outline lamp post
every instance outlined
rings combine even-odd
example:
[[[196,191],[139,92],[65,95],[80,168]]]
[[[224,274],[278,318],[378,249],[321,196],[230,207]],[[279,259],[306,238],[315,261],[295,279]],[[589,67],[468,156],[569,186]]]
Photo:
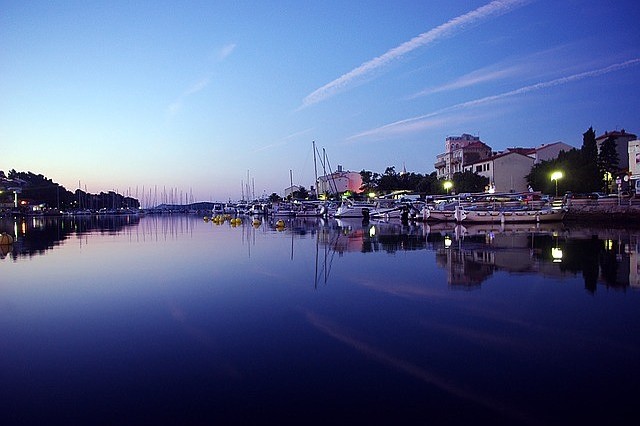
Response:
[[[552,173],[550,179],[553,181],[555,181],[555,195],[557,198],[558,194],[558,180],[562,178],[563,177],[563,173],[560,171],[556,171]]]
[[[446,191],[448,196],[450,190],[453,186],[453,184],[452,182],[447,180],[447,181],[444,182],[443,186]]]

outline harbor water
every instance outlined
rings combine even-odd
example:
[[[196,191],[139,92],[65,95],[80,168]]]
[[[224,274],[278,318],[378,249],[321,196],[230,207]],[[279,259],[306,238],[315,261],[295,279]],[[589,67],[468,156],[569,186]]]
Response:
[[[344,424],[465,424],[488,421],[495,425],[635,424],[640,377],[640,230],[556,223],[494,226],[323,219],[285,219],[279,228],[273,219],[214,222],[190,215],[104,216],[0,219],[0,231],[15,236],[14,244],[1,246],[0,273],[0,424],[303,424],[325,422]]]

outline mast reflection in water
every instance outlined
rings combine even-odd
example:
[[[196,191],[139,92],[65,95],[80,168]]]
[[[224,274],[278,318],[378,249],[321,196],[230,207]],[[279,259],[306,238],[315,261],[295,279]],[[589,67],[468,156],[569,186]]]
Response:
[[[484,421],[500,424],[628,423],[635,413],[636,388],[640,380],[640,280],[638,274],[638,230],[576,227],[559,224],[495,227],[310,219],[288,220],[283,229],[272,220],[214,223],[195,216],[139,216],[1,219],[0,230],[16,237],[15,244],[2,247],[0,305],[0,396],[3,402],[1,424],[91,423],[226,424],[273,422],[292,425],[312,421],[455,424]]]

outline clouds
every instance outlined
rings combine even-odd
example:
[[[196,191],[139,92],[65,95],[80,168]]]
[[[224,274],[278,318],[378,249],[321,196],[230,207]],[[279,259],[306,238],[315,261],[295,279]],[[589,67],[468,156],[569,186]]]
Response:
[[[217,58],[220,62],[224,60],[234,51],[236,47],[236,43],[231,43],[224,46],[218,51]]]
[[[201,79],[185,90],[183,92],[176,100],[169,105],[168,110],[168,114],[172,116],[178,113],[182,108],[184,103],[187,98],[200,92],[207,88],[209,86],[211,78],[208,76]]]
[[[347,140],[353,140],[365,137],[370,137],[374,138],[409,133],[422,130],[433,125],[434,121],[433,117],[446,113],[458,110],[474,107],[530,92],[563,85],[589,78],[593,78],[634,66],[640,65],[640,58],[635,58],[623,62],[596,69],[522,87],[509,91],[461,103],[440,109],[430,113],[398,121],[351,136]]]
[[[274,143],[259,147],[251,151],[253,153],[261,152],[285,145],[298,138],[311,132],[314,128],[310,128],[300,131],[299,131],[284,137],[279,141]]]
[[[485,70],[487,69],[478,70],[463,76],[451,82],[435,87],[426,89],[415,94],[408,98],[412,99],[440,92],[452,90],[456,90],[476,85],[478,84],[491,82],[507,78],[519,73],[521,71],[521,67],[517,66],[511,66],[506,68],[494,70]]]
[[[173,116],[179,112],[182,109],[183,105],[187,98],[205,90],[211,84],[212,75],[207,75],[202,78],[183,91],[180,96],[169,105],[167,109],[169,116]],[[223,61],[232,54],[236,47],[236,43],[230,43],[220,48],[216,53],[216,58],[219,62]]]
[[[410,40],[365,63],[314,91],[303,99],[302,107],[306,107],[325,100],[355,84],[380,69],[401,58],[405,55],[419,48],[427,46],[442,39],[453,36],[457,33],[491,18],[505,14],[532,1],[530,0],[496,0],[472,11],[452,19],[441,25],[417,36]]]

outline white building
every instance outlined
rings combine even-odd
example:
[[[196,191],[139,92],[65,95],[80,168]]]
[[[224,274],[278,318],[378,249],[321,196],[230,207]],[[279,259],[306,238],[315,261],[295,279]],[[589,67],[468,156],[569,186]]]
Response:
[[[547,161],[552,160],[557,158],[561,151],[567,152],[575,148],[563,142],[559,141],[554,143],[546,144],[542,144],[534,149],[529,155],[534,158],[534,164],[537,164],[543,161]]]
[[[463,134],[460,136],[448,136],[445,140],[445,152],[437,155],[434,166],[437,174],[437,178],[451,179],[454,173],[463,171],[465,166],[483,159],[489,157],[492,152],[491,148],[482,142],[478,137],[467,134]]]
[[[338,170],[335,172],[328,175],[318,177],[317,188],[317,194],[327,194],[332,195],[342,193],[349,191],[353,193],[358,193],[362,192],[362,178],[359,172],[344,171],[341,165],[338,165]]]
[[[301,188],[301,187],[297,185],[293,185],[284,189],[284,194],[285,198],[292,196],[293,196],[294,193],[299,191]]]
[[[629,142],[637,139],[636,134],[628,133],[623,129],[620,131],[607,132],[596,138],[597,147],[599,153],[601,148],[602,143],[609,138],[613,138],[616,143],[616,149],[618,156],[620,170],[624,170],[629,163],[630,159],[629,152]]]
[[[496,192],[523,192],[527,190],[528,183],[525,177],[530,173],[535,161],[533,157],[515,150],[511,151],[508,150],[483,160],[465,166],[465,171],[471,171],[481,176],[487,177],[491,186],[493,186]]]
[[[640,194],[640,139],[636,139],[628,142],[628,169],[630,177],[634,182],[634,186],[636,194]]]

